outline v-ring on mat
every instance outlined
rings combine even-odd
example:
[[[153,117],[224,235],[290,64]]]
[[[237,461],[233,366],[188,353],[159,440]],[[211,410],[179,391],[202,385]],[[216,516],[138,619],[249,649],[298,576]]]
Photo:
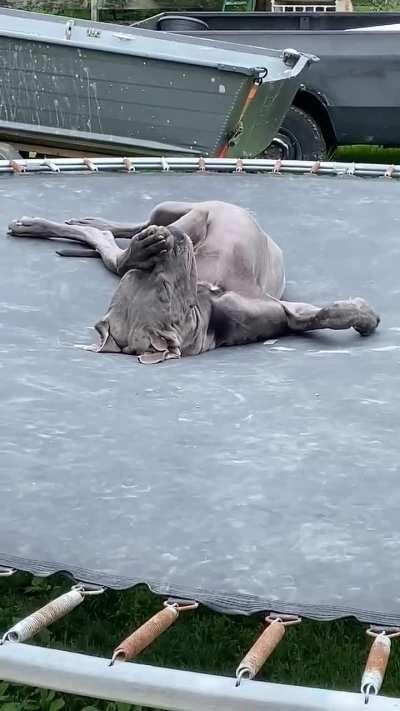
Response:
[[[400,488],[399,479],[400,247],[399,184],[393,180],[341,177],[168,174],[25,175],[0,177],[1,400],[0,563],[36,573],[67,571],[79,580],[122,589],[144,581],[155,591],[198,600],[220,611],[248,613],[273,609],[325,620],[352,614],[361,620],[391,624],[400,623]],[[322,332],[218,351],[152,367],[140,366],[134,357],[95,354],[74,349],[75,343],[91,343],[94,333],[88,330],[103,314],[118,281],[97,260],[59,259],[51,241],[6,239],[8,221],[24,214],[55,219],[91,215],[128,221],[143,221],[153,205],[165,199],[196,200],[212,198],[236,202],[248,208],[286,252],[287,297],[318,304],[352,296],[364,296],[381,313],[382,323],[375,336],[363,339],[354,332]]]

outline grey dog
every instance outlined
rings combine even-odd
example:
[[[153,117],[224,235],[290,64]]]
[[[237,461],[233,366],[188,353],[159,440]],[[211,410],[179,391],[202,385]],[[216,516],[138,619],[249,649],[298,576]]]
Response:
[[[62,224],[38,218],[23,217],[10,223],[9,231],[12,236],[72,240],[95,250],[92,254],[101,257],[105,266],[121,278],[106,315],[95,326],[100,338],[99,345],[87,347],[98,352],[135,354],[141,363],[157,363],[168,359],[196,355],[217,347],[252,343],[293,332],[298,333],[318,329],[354,329],[363,336],[371,334],[379,324],[379,317],[363,298],[344,299],[321,307],[282,300],[285,284],[284,264],[282,251],[246,210],[236,205],[215,201],[195,203],[165,202],[156,206],[145,223],[131,225],[107,222],[96,218],[72,219]],[[89,250],[81,248],[59,253],[79,256],[90,255]],[[120,247],[119,238],[128,238],[125,248]]]

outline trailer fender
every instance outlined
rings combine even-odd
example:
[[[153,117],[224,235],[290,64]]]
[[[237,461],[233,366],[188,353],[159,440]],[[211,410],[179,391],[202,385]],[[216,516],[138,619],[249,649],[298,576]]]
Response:
[[[332,154],[338,144],[337,138],[333,123],[330,116],[329,109],[329,99],[321,93],[306,87],[301,87],[295,96],[293,101],[293,105],[308,114],[316,123],[320,129],[326,145],[328,155]]]

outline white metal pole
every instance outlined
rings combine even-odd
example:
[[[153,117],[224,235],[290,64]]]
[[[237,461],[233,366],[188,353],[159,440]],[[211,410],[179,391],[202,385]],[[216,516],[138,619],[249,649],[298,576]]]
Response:
[[[0,679],[14,683],[26,684],[68,693],[174,711],[252,711],[362,711],[364,704],[361,694],[342,692],[243,680],[239,688],[235,687],[235,679],[129,663],[118,662],[112,667],[108,666],[109,660],[19,643],[6,642],[0,649]],[[399,711],[400,701],[379,696],[372,699],[373,711]]]
[[[397,179],[400,175],[400,165],[370,164],[358,163],[320,162],[316,171],[313,161],[283,161],[277,166],[276,161],[268,159],[244,159],[239,161],[243,170],[249,172],[263,172],[270,173],[276,170],[282,173],[293,173],[304,174],[314,172],[323,175],[352,175],[369,177],[380,176],[393,177]],[[133,157],[128,159],[120,157],[105,156],[91,159],[92,166],[99,170],[110,169],[123,169],[127,160],[131,162],[132,168],[140,170],[186,170],[194,172],[200,169],[199,158],[180,156],[170,156],[166,158],[150,156],[146,157]],[[36,159],[20,159],[12,161],[6,160],[0,160],[0,173],[12,171],[18,165],[29,171],[49,170],[52,166],[58,170],[84,170],[88,169],[87,160],[77,157],[72,158]],[[225,170],[231,172],[238,168],[238,160],[231,158],[206,158],[202,160],[205,171]]]
[[[90,1],[91,9],[91,20],[93,21],[97,21],[98,19],[98,0],[92,0]]]

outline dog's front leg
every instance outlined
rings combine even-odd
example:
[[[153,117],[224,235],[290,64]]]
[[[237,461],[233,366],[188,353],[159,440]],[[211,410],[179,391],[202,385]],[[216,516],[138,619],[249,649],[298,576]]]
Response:
[[[9,234],[14,237],[22,237],[63,240],[70,240],[84,244],[95,250],[99,254],[107,268],[112,271],[119,274],[117,260],[123,252],[117,245],[111,232],[101,231],[90,227],[76,226],[68,225],[64,223],[59,223],[39,218],[23,217],[13,221],[9,224]]]
[[[89,227],[103,231],[111,232],[115,238],[124,238],[129,239],[150,225],[149,221],[133,224],[121,223],[113,221],[109,221],[101,218],[93,217],[88,217],[86,218],[70,219],[66,220],[66,224],[74,226]]]

